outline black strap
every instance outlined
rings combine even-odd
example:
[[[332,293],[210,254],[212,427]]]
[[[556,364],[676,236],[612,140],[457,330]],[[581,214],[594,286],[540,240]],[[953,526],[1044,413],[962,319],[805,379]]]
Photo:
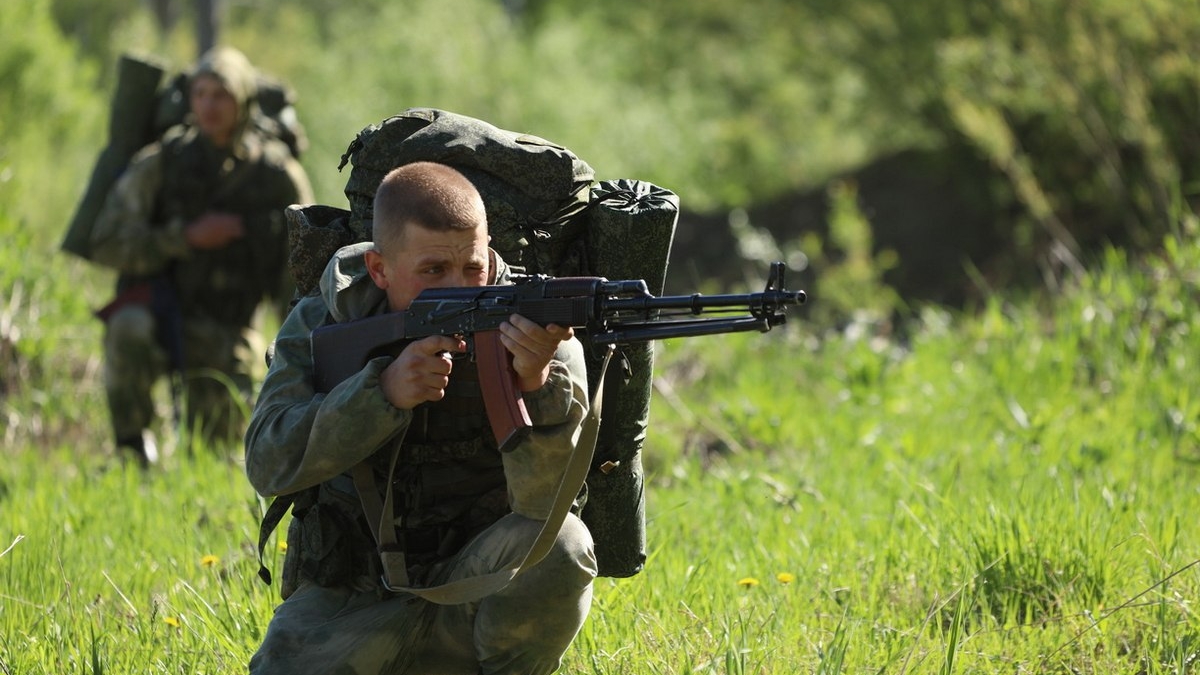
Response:
[[[258,576],[267,586],[272,584],[272,575],[265,565],[264,560],[264,554],[267,541],[272,533],[295,502],[298,492],[275,497],[263,517],[259,530],[258,553],[259,567]]]

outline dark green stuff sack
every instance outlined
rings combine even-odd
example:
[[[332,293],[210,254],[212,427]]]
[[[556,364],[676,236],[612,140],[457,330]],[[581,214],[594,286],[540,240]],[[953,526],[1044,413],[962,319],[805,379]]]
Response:
[[[598,566],[602,576],[625,577],[641,571],[646,558],[644,477],[641,454],[645,439],[652,388],[654,350],[651,342],[621,346],[606,374],[603,415],[592,466],[587,479],[587,499],[581,516],[594,536]],[[679,203],[676,194],[640,180],[603,181],[592,190],[592,202],[586,213],[586,274],[614,279],[644,279],[651,293],[660,296],[665,278],[666,266],[678,216]],[[588,348],[590,385],[594,390],[599,368],[597,350]],[[585,347],[589,347],[587,335],[580,335]]]
[[[632,180],[596,181],[591,167],[566,148],[536,136],[503,130],[483,121],[441,110],[416,107],[363,129],[351,143],[338,167],[353,166],[345,190],[350,210],[314,205],[288,209],[291,270],[301,296],[314,290],[330,257],[342,246],[371,239],[374,194],[383,177],[395,167],[418,161],[434,161],[455,167],[476,185],[486,206],[492,247],[510,264],[529,272],[560,276],[602,276],[612,279],[644,279],[653,294],[661,294],[678,214],[678,199],[673,193],[645,182]],[[628,577],[642,570],[646,557],[644,476],[641,459],[652,391],[653,345],[646,343],[621,347],[606,375],[603,417],[581,514],[593,535],[600,576]],[[599,377],[600,357],[585,334],[579,334],[588,355],[589,379],[593,391]]]
[[[158,62],[125,54],[118,61],[116,85],[110,109],[108,143],[98,157],[85,192],[68,227],[61,249],[89,260],[91,255],[89,241],[94,222],[102,207],[109,191],[137,151],[157,137],[154,124],[158,106],[159,86],[164,74],[164,66]]]

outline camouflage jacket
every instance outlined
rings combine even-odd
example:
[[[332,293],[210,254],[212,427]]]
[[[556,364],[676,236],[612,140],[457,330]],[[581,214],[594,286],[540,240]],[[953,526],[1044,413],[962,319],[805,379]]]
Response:
[[[528,439],[510,453],[499,454],[486,426],[466,419],[460,426],[488,436],[488,442],[476,445],[474,451],[457,456],[452,448],[438,457],[427,449],[414,453],[412,438],[427,439],[429,435],[415,428],[424,408],[430,408],[434,420],[439,409],[452,404],[447,400],[424,404],[415,410],[396,409],[385,399],[378,380],[392,357],[375,357],[359,372],[324,394],[314,392],[310,332],[319,326],[371,316],[386,311],[386,297],[367,275],[362,253],[371,246],[370,242],[346,246],[332,259],[323,276],[319,291],[301,299],[286,319],[273,346],[273,357],[246,434],[246,471],[251,484],[263,496],[292,494],[312,486],[338,484],[338,492],[346,492],[347,472],[361,461],[373,464],[381,490],[390,479],[401,491],[413,476],[401,475],[435,466],[439,485],[472,485],[472,472],[487,472],[492,465],[498,469],[507,509],[540,521],[548,516],[567,459],[575,444],[588,407],[586,369],[582,346],[576,339],[563,343],[552,361],[550,379],[541,389],[523,395],[534,428]],[[484,483],[477,494],[454,493],[451,512],[460,513],[491,488]],[[415,520],[437,518],[447,505],[426,499],[432,514],[411,513]],[[383,476],[394,451],[402,454],[395,476]],[[456,360],[446,398],[466,363]],[[501,282],[506,279],[506,266],[493,255]]]
[[[227,325],[248,326],[256,306],[268,295],[278,295],[286,280],[286,227],[284,210],[288,205],[312,201],[311,189],[303,170],[283,143],[254,130],[246,130],[232,150],[218,149],[194,128],[179,126],[168,132],[162,140],[141,150],[110,193],[90,235],[94,261],[119,271],[118,290],[145,277],[166,274],[174,286],[184,315],[203,315]],[[246,236],[217,251],[190,250],[184,236],[185,225],[210,209],[242,215]]]

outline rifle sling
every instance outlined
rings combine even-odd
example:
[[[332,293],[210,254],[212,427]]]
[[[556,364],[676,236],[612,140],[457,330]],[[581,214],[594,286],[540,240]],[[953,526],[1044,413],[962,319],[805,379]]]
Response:
[[[374,481],[374,473],[369,463],[363,461],[351,468],[350,472],[366,518],[377,544],[379,557],[383,566],[382,577],[385,587],[390,587],[390,582],[398,586],[408,586],[407,566],[403,549],[398,543],[394,519],[393,490],[392,481],[388,480],[384,501],[380,502],[380,497]],[[387,476],[393,476],[399,453],[403,439],[403,434],[394,444],[395,450],[389,463]]]
[[[351,471],[368,523],[379,524],[372,527],[383,565],[382,584],[391,592],[411,594],[436,604],[453,605],[475,602],[500,590],[518,575],[540,562],[552,547],[590,469],[600,425],[605,374],[615,347],[608,345],[594,394],[578,440],[568,459],[548,516],[534,541],[524,555],[504,565],[496,572],[459,579],[437,586],[421,588],[409,586],[403,550],[397,543],[394,521],[392,480],[388,480],[384,499],[381,504],[370,466],[365,462],[358,463]],[[389,468],[389,477],[394,471],[401,443],[397,443]]]

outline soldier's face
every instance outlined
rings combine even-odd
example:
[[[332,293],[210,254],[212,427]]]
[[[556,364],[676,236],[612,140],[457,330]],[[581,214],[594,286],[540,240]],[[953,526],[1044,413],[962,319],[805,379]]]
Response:
[[[239,107],[235,98],[224,86],[219,79],[210,75],[200,75],[192,81],[189,91],[189,102],[196,124],[201,131],[220,147],[228,145],[237,127]]]
[[[384,252],[370,251],[365,255],[368,270],[376,285],[386,292],[390,310],[395,311],[407,309],[415,298],[425,289],[485,285],[489,279],[489,264],[488,239],[486,223],[481,223],[472,229],[441,231],[435,231],[411,224],[406,227],[402,237],[391,246],[395,249]]]

